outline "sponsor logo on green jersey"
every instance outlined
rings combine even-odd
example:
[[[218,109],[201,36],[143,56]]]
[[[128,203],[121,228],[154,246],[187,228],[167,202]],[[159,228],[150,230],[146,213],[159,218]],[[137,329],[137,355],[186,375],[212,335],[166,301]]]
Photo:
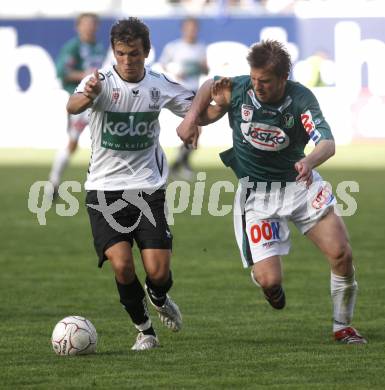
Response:
[[[159,112],[146,112],[132,113],[110,112],[106,111],[104,114],[102,129],[101,146],[108,149],[119,150],[143,150],[153,145],[157,135],[158,125],[158,120]]]
[[[251,123],[241,123],[241,128],[243,136],[252,146],[258,149],[268,151],[277,151],[281,150],[285,148],[289,145],[290,141],[289,137],[283,130],[278,127],[271,125],[264,124],[264,123],[253,122]]]

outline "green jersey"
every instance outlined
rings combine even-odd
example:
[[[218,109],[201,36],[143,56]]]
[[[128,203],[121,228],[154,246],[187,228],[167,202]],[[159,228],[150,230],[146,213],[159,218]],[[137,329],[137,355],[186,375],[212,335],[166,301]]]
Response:
[[[309,89],[297,82],[287,81],[284,96],[277,104],[271,105],[260,103],[257,99],[249,76],[239,76],[232,78],[232,85],[231,104],[228,112],[229,124],[233,131],[233,148],[221,153],[220,156],[225,165],[233,169],[238,178],[248,177],[251,182],[293,182],[298,174],[293,165],[305,156],[304,149],[310,138],[317,144],[320,140],[333,138],[329,125],[325,120],[321,111],[317,100],[314,95]]]
[[[58,77],[61,79],[63,88],[72,95],[79,82],[78,81],[72,82],[66,82],[65,79],[68,74],[73,71],[82,71],[101,68],[104,58],[104,49],[102,44],[97,42],[93,43],[89,43],[81,42],[79,38],[75,37],[67,42],[60,51],[56,65]]]

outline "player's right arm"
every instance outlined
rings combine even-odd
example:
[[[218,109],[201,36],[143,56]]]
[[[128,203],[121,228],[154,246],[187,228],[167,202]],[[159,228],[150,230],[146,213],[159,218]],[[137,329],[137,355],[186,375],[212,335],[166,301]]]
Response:
[[[214,122],[221,118],[228,110],[231,98],[231,80],[227,78],[222,78],[215,81],[211,79],[206,81],[199,89],[193,101],[189,111],[177,129],[178,136],[186,143],[195,143],[197,135],[195,130],[196,126],[203,126]],[[210,104],[213,100],[216,104],[214,105]]]
[[[78,114],[84,111],[88,108],[92,106],[93,102],[100,93],[102,88],[97,69],[84,85],[84,89],[80,92],[76,92],[72,95],[70,97],[67,104],[67,109],[68,113],[73,114]]]

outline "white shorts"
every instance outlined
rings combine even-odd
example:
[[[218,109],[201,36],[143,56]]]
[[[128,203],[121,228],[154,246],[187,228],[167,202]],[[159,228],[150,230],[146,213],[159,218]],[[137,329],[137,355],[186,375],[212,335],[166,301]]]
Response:
[[[303,235],[310,229],[332,208],[336,202],[329,183],[325,182],[317,172],[313,170],[313,184],[307,189],[304,183],[289,182],[283,188],[281,183],[272,183],[270,191],[266,191],[266,183],[258,183],[257,189],[248,189],[239,185],[234,199],[234,227],[237,243],[239,247],[244,268],[251,266],[255,263],[271,256],[279,256],[288,254],[290,249],[290,231],[287,222],[292,221]]]
[[[73,141],[78,141],[79,138],[85,127],[88,125],[89,121],[89,110],[88,110],[76,115],[69,115],[68,118],[68,132],[69,138]]]

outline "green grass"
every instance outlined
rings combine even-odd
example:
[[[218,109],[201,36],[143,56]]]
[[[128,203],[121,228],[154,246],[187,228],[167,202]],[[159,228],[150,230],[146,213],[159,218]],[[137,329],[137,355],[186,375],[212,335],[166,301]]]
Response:
[[[230,171],[219,166],[213,158],[214,151],[206,151],[195,157],[197,170],[207,163],[207,184],[202,216],[191,216],[189,210],[175,217],[175,224],[172,228],[175,239],[172,266],[175,282],[172,292],[184,315],[184,329],[177,335],[163,328],[152,310],[152,316],[162,347],[145,353],[130,352],[136,334],[119,302],[110,268],[107,263],[102,270],[98,270],[82,194],[76,194],[82,206],[75,217],[58,217],[53,207],[47,214],[47,226],[39,226],[35,215],[29,212],[27,206],[28,191],[32,183],[46,178],[53,152],[34,151],[0,150],[1,205],[0,298],[0,389],[62,389],[66,388],[139,389],[383,389],[385,385],[383,371],[385,355],[384,263],[385,251],[383,230],[385,189],[385,158],[379,147],[344,148],[340,157],[320,171],[334,185],[343,180],[354,180],[360,184],[360,192],[354,195],[358,204],[357,214],[345,219],[352,241],[359,285],[359,292],[354,323],[370,341],[367,346],[336,346],[331,340],[331,305],[329,289],[329,271],[326,261],[307,240],[292,230],[292,251],[284,260],[287,307],[281,313],[271,309],[251,282],[248,271],[242,269],[237,247],[233,235],[232,216],[214,217],[207,212],[207,196],[210,183],[217,180],[234,180]],[[98,353],[90,356],[68,358],[55,356],[50,345],[51,332],[57,321],[70,314],[84,315],[94,323],[99,333]],[[79,154],[67,171],[64,179],[84,182],[87,152]],[[222,204],[232,204],[233,193],[222,193]],[[143,280],[143,273],[138,260],[137,267]]]
[[[370,144],[366,144],[358,143],[350,145],[337,145],[336,154],[332,159],[325,163],[325,167],[337,168],[355,168],[362,169],[385,168],[385,143],[380,141]],[[0,164],[16,166],[25,165],[36,165],[45,166],[50,165],[55,152],[56,151],[43,149],[0,149]],[[199,148],[194,154],[192,159],[196,167],[222,167],[222,164],[217,153],[227,148],[223,147],[221,148]],[[71,161],[71,166],[83,166],[88,164],[90,151],[86,149],[82,149],[76,153]],[[177,149],[173,148],[165,148],[167,154],[171,161],[176,153]]]

